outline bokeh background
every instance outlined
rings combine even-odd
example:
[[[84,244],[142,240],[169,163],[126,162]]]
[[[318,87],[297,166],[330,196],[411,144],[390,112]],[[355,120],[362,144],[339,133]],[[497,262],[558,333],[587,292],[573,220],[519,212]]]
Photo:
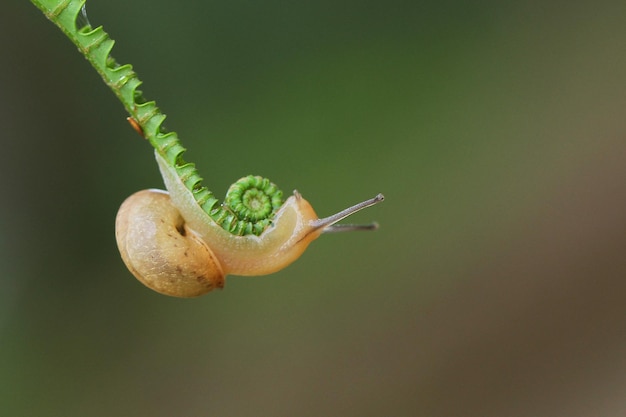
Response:
[[[121,201],[136,190],[162,185],[150,148],[128,127],[122,107],[70,42],[27,0],[4,3],[0,19],[0,123],[2,130],[0,168],[0,416],[626,416],[626,5],[623,1],[314,1],[203,1],[199,2],[89,0],[90,23],[101,25],[118,41],[113,54],[121,62],[132,62],[145,83],[142,90],[168,114],[167,127],[177,131],[208,184],[220,197],[234,180],[250,172],[267,176],[287,191],[297,188],[323,216],[382,191],[388,199],[351,220],[380,222],[379,232],[326,236],[315,242],[298,262],[277,274],[260,278],[228,277],[226,289],[191,301],[164,297],[143,287],[124,269],[114,242],[114,217]]]

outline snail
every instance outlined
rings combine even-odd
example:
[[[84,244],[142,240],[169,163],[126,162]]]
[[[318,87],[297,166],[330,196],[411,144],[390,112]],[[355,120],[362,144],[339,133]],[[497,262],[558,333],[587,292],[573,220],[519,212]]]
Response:
[[[122,203],[116,218],[116,239],[123,261],[134,276],[146,286],[162,294],[179,297],[196,297],[218,288],[223,288],[226,275],[258,276],[273,273],[284,268],[300,257],[309,244],[323,233],[353,230],[374,230],[378,225],[341,225],[335,224],[356,212],[384,200],[384,196],[380,194],[329,217],[319,218],[309,203],[296,191],[283,202],[281,191],[269,180],[256,176],[244,177],[231,186],[221,207],[211,200],[211,210],[205,210],[178,172],[159,152],[154,152],[168,192],[153,189],[136,192]]]

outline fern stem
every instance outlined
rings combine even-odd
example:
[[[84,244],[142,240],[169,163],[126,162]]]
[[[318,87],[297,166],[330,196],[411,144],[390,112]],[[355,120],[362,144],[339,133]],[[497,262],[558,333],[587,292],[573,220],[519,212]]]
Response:
[[[175,132],[165,132],[162,124],[166,117],[159,109],[154,101],[146,101],[138,87],[142,84],[130,64],[120,65],[110,54],[115,42],[109,36],[102,27],[92,28],[86,16],[85,5],[86,0],[31,0],[74,44],[100,75],[105,83],[114,93],[134,120],[139,125],[144,136],[192,194],[196,202],[210,217],[224,228],[234,234],[260,234],[270,224],[271,219],[282,202],[282,193],[273,184],[268,188],[276,192],[271,197],[273,204],[268,217],[257,224],[252,219],[256,216],[239,215],[229,206],[236,205],[233,198],[226,197],[226,207],[220,205],[218,200],[203,184],[194,163],[186,163],[182,156],[185,150]],[[242,178],[243,186],[248,187],[252,177]]]

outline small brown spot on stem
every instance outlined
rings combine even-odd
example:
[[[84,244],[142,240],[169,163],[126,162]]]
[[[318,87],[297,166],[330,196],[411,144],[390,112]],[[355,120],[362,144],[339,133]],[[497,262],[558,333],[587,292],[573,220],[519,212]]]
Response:
[[[143,129],[137,120],[136,120],[132,117],[127,117],[127,120],[133,129],[143,138],[145,138],[145,136],[143,130]]]

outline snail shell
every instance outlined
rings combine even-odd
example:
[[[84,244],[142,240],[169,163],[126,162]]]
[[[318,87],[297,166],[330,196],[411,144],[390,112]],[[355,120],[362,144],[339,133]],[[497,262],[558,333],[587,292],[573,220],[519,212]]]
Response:
[[[189,228],[180,214],[171,204],[169,194],[160,190],[143,190],[132,195],[121,205],[116,220],[116,239],[123,261],[134,276],[145,285],[162,294],[180,297],[193,297],[202,295],[214,289],[223,287],[225,275],[218,260],[211,250],[194,231]]]

